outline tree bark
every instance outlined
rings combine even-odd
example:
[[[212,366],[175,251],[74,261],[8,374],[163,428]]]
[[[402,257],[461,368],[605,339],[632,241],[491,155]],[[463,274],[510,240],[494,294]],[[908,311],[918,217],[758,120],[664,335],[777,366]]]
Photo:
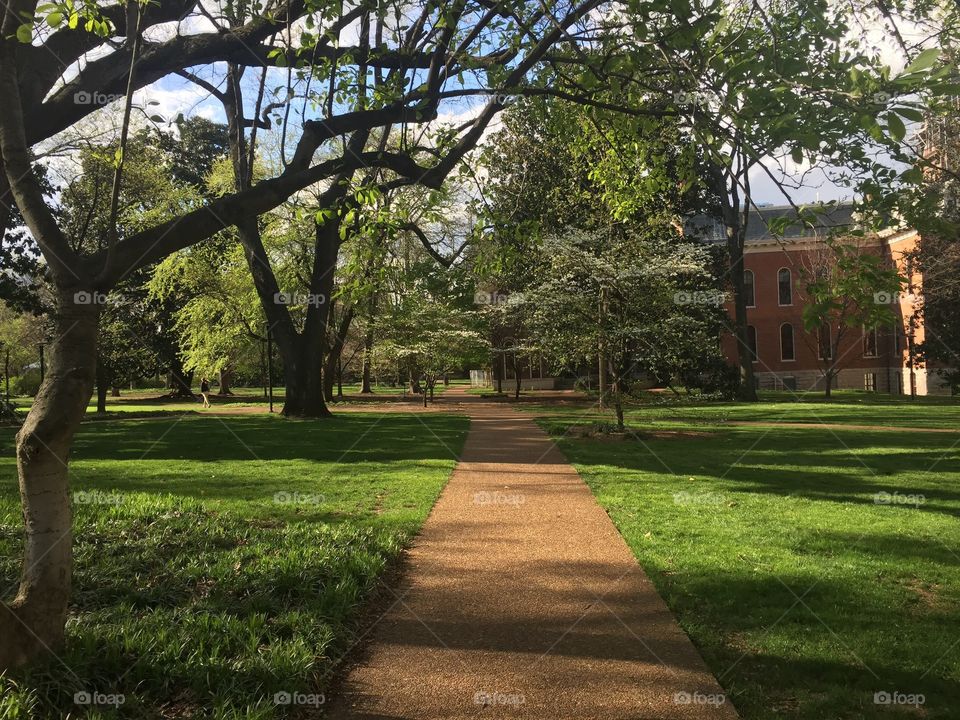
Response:
[[[67,463],[72,439],[84,415],[95,385],[99,307],[95,304],[83,305],[73,303],[74,287],[59,291],[55,339],[49,346],[49,367],[39,392],[17,437],[17,460],[20,491],[25,523],[25,549],[19,591],[10,604],[0,604],[0,669],[15,667],[58,651],[63,646],[72,574],[72,524]]]
[[[286,398],[281,413],[288,417],[328,417],[332,415],[327,407],[324,398],[322,377],[323,355],[312,347],[305,337],[298,336],[293,344],[295,348],[281,349],[281,354],[284,360],[284,373],[286,392]],[[284,347],[278,342],[278,347]]]
[[[232,370],[228,369],[221,369],[218,374],[219,386],[218,395],[224,396],[225,395],[233,395],[230,385],[232,380]]]
[[[514,359],[513,364],[515,376],[515,399],[520,400],[522,380],[521,365],[514,353]]]
[[[734,306],[734,334],[736,345],[739,374],[738,398],[745,401],[757,401],[757,396],[753,370],[753,360],[749,344],[747,314],[744,280],[744,257],[742,239],[745,229],[738,225],[727,227],[727,241]]]
[[[193,398],[192,385],[193,371],[186,372],[183,368],[182,360],[177,356],[175,363],[169,368],[168,383],[168,389],[170,389],[170,395],[175,398]]]
[[[365,336],[362,374],[362,381],[361,394],[373,394],[371,383],[371,359],[373,344],[372,328],[367,331]]]
[[[409,374],[409,389],[412,394],[419,394],[423,392],[419,374],[411,370]]]

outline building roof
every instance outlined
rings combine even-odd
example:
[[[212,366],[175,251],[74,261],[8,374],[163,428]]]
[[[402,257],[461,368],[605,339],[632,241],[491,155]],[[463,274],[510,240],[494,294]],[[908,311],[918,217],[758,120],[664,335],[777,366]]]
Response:
[[[792,206],[786,205],[760,207],[751,211],[747,225],[746,240],[747,244],[787,240],[794,240],[820,238],[834,232],[855,228],[857,224],[852,203],[843,203],[834,205],[822,205],[817,211],[817,223],[813,226],[797,222],[788,226],[780,237],[770,234],[769,224],[777,218],[797,218],[797,212]],[[697,215],[688,219],[685,225],[685,232],[712,242],[719,242],[725,240],[725,229],[722,222],[708,215]]]

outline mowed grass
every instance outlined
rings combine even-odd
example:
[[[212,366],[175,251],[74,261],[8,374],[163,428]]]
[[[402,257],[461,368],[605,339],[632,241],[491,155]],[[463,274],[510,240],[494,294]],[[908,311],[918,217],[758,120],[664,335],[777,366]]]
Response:
[[[800,403],[669,407],[632,409],[627,416],[638,438],[574,437],[570,425],[597,421],[598,415],[573,409],[541,412],[540,422],[554,434],[606,510],[744,718],[960,718],[960,433],[911,433],[910,427],[950,427],[958,406],[945,403],[871,403],[859,409],[849,398],[811,408],[837,422],[865,425],[900,416],[903,431],[810,428],[732,427],[721,420],[732,415],[770,423],[787,414],[792,421],[817,421]],[[884,692],[896,700],[884,705]]]
[[[645,413],[639,418],[662,421],[703,422],[710,424],[718,422],[797,422],[813,424],[842,424],[953,429],[960,431],[960,403],[955,398],[927,396],[912,399],[884,394],[853,391],[835,391],[829,401],[820,393],[805,393],[771,392],[761,393],[762,403],[715,402],[709,403],[699,402],[694,398],[679,400],[661,393],[658,397],[650,393],[645,394],[646,401],[633,406],[635,411]]]
[[[190,413],[197,414],[221,411],[233,412],[240,411],[268,411],[269,399],[260,388],[234,388],[231,395],[220,396],[214,387],[210,395],[212,407],[208,410],[203,408],[199,394],[193,399],[167,397],[162,389],[123,390],[120,397],[108,396],[106,404],[107,417],[122,414],[133,414],[144,416]],[[334,407],[341,403],[357,403],[361,398],[365,403],[379,398],[394,401],[405,395],[409,401],[422,401],[422,396],[409,394],[406,386],[374,385],[372,395],[360,395],[361,384],[343,385],[343,397],[338,396],[334,389],[334,398],[329,404]],[[28,412],[33,402],[33,396],[13,396],[12,401],[23,416]],[[274,412],[280,412],[284,402],[284,388],[275,388],[273,396]],[[87,415],[97,415],[97,398],[92,396],[87,406]],[[442,395],[446,388],[439,382],[434,391],[435,396]],[[194,391],[199,393],[198,388],[194,386]]]
[[[320,421],[291,421],[268,415],[117,421],[86,423],[76,440],[70,476],[74,495],[76,573],[67,649],[47,665],[0,679],[0,718],[282,718],[316,710],[341,659],[357,639],[359,613],[422,523],[453,468],[469,423],[460,416],[363,413]],[[7,600],[15,590],[22,544],[11,428],[0,428],[0,577]],[[125,696],[122,706],[77,705],[75,693]],[[302,706],[277,704],[278,692],[301,698]]]

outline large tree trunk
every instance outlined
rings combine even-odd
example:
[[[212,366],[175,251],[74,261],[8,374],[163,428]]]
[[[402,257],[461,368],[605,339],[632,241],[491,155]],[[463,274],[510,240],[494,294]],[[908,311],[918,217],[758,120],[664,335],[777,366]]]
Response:
[[[25,524],[25,546],[20,586],[15,599],[10,604],[0,604],[0,670],[20,665],[59,650],[63,646],[72,574],[72,525],[67,464],[72,439],[83,417],[95,383],[96,348],[99,310],[96,304],[74,304],[72,288],[60,292],[55,337],[49,352],[49,365],[43,384],[17,437],[17,460],[20,491]]]
[[[728,250],[731,281],[733,290],[734,312],[733,330],[736,343],[737,359],[739,370],[738,398],[745,401],[756,401],[757,397],[753,369],[753,360],[749,345],[747,313],[744,280],[744,267],[742,237],[743,231],[738,222],[737,226],[727,228]]]
[[[218,374],[219,386],[218,395],[224,396],[225,395],[233,395],[230,385],[232,381],[233,372],[229,369],[221,369]]]
[[[282,415],[290,417],[327,417],[331,415],[324,399],[322,376],[323,355],[315,351],[303,337],[297,337],[294,348],[280,351],[284,361],[284,371],[286,394]]]
[[[177,355],[174,363],[169,367],[168,386],[171,396],[177,398],[193,398],[192,385],[193,371],[186,372],[183,368],[182,359]]]
[[[419,394],[423,392],[420,380],[420,374],[412,370],[411,370],[409,374],[409,389],[412,394]]]

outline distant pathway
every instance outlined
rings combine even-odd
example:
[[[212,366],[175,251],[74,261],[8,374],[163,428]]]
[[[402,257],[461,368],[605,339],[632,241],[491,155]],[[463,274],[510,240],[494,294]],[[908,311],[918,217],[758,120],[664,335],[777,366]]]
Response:
[[[371,632],[372,642],[346,680],[341,698],[330,709],[330,717],[378,719],[521,718],[604,720],[654,718],[737,718],[730,701],[721,702],[721,690],[590,491],[546,435],[525,415],[465,394],[463,388],[449,388],[443,404],[459,403],[471,416],[471,427],[460,462],[410,552],[403,579],[386,603],[390,606]]]

